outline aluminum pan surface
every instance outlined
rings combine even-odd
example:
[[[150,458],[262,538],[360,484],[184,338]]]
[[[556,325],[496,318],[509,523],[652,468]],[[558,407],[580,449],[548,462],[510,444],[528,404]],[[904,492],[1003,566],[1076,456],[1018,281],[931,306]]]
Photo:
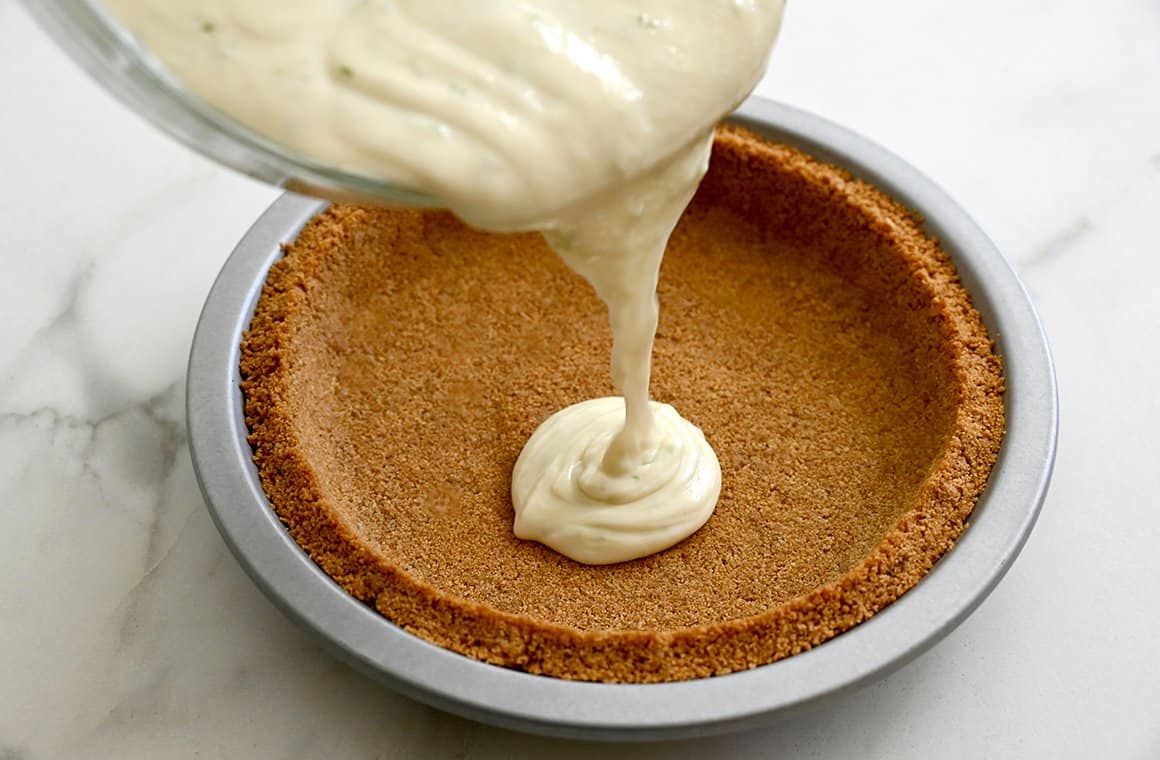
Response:
[[[968,527],[955,546],[914,589],[861,625],[807,652],[742,673],[684,682],[642,685],[579,683],[532,675],[481,663],[435,646],[406,633],[348,594],[316,566],[285,531],[263,495],[245,435],[238,370],[240,338],[252,315],[267,270],[310,217],[326,206],[318,200],[287,194],[274,203],[237,246],[210,292],[193,341],[188,375],[187,410],[191,452],[197,477],[215,523],[240,563],[259,586],[290,618],[314,634],[336,654],[370,676],[422,702],[483,722],[543,734],[590,739],[646,740],[704,735],[745,728],[816,705],[882,677],[923,652],[961,623],[996,586],[1023,547],[1042,505],[1054,463],[1058,417],[1055,379],[1048,344],[1032,303],[1012,268],[983,232],[941,189],[899,158],[858,135],[818,117],[784,105],[752,97],[731,119],[773,140],[794,145],[877,186],[925,218],[925,228],[949,252],[1005,363],[1008,430],[997,465]]]

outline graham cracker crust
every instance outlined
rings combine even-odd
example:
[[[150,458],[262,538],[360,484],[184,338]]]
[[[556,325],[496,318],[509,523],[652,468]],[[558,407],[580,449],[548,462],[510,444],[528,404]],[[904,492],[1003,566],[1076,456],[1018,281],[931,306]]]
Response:
[[[720,129],[710,172],[671,240],[660,280],[661,320],[654,353],[653,398],[670,403],[703,430],[721,460],[724,482],[717,511],[701,531],[664,553],[618,565],[589,568],[511,534],[510,473],[523,444],[547,415],[574,402],[614,393],[608,373],[610,338],[605,311],[587,284],[563,265],[536,234],[489,234],[470,229],[446,212],[332,207],[310,222],[270,272],[242,349],[241,368],[247,422],[265,493],[293,537],[347,591],[408,631],[443,647],[497,665],[568,679],[659,683],[744,670],[804,651],[864,621],[917,584],[962,532],[996,459],[1004,430],[1003,377],[991,340],[946,254],[924,234],[909,211],[838,169],[738,128]]]

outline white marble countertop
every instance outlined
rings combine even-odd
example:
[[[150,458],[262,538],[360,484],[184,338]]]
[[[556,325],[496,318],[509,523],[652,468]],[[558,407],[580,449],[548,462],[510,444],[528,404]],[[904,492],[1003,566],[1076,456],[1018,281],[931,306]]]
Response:
[[[103,93],[49,44],[13,0],[0,2],[0,517],[0,758],[329,757],[597,757],[609,748],[522,736],[450,717],[385,691],[338,664],[280,615],[243,574],[209,521],[194,482],[184,437],[182,375],[195,319],[212,279],[236,240],[277,193],[216,167],[162,137]],[[1154,0],[962,2],[799,0],[793,3],[763,93],[826,115],[889,146],[940,182],[969,209],[1017,264],[1040,308],[1056,354],[1062,409],[1060,450],[1054,485],[1035,533],[1010,574],[979,611],[935,649],[898,673],[821,711],[751,733],[631,749],[639,757],[1160,758],[1160,408],[1156,393],[1160,354],[1160,8]]]

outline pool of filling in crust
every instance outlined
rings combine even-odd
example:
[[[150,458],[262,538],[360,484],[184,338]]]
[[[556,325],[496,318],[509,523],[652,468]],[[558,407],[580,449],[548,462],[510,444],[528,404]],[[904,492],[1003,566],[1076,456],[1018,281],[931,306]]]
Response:
[[[832,166],[734,127],[719,131],[709,173],[670,241],[662,271],[652,393],[701,427],[720,459],[724,486],[715,512],[703,529],[665,552],[623,564],[587,567],[512,534],[511,471],[524,443],[546,416],[573,403],[614,393],[607,368],[610,344],[606,313],[589,286],[558,260],[537,234],[490,234],[471,229],[446,212],[333,207],[310,222],[270,272],[242,349],[242,386],[256,464],[273,507],[296,541],[339,584],[401,627],[443,647],[494,664],[567,679],[626,682],[679,681],[748,669],[803,651],[855,626],[914,586],[961,533],[994,464],[1004,430],[1002,371],[991,340],[948,258],[905,208]]]

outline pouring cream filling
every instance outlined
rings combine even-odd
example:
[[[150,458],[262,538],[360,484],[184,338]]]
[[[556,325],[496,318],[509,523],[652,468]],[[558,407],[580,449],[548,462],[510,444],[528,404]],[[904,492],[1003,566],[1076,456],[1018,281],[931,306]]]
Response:
[[[761,76],[780,23],[784,0],[508,0],[296,0],[103,0],[105,4],[183,84],[230,117],[310,158],[425,192],[474,225],[493,230],[539,229],[564,260],[591,283],[608,308],[613,336],[612,375],[623,397],[582,402],[553,415],[535,432],[517,461],[512,484],[516,536],[537,540],[574,559],[591,564],[619,562],[661,551],[693,533],[710,517],[720,491],[719,463],[700,431],[668,405],[650,403],[648,396],[652,344],[657,323],[656,285],[666,241],[707,167],[713,125],[746,97]]]

